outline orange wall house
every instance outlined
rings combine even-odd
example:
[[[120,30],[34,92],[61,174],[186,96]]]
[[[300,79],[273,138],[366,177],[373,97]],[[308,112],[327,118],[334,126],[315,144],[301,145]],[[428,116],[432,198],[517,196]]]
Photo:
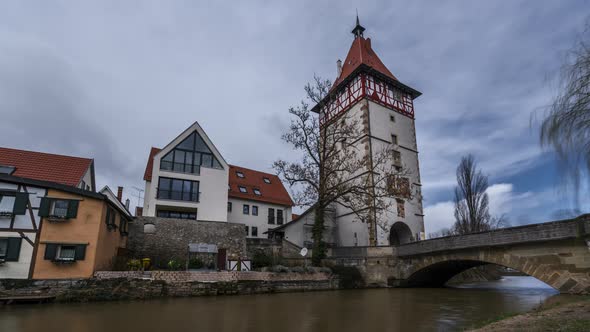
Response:
[[[33,279],[52,279],[85,278],[92,277],[95,271],[112,269],[117,250],[126,246],[127,234],[127,224],[131,218],[122,205],[103,194],[87,191],[76,192],[53,189],[49,189],[46,197],[42,199],[39,211],[42,221],[34,265]]]

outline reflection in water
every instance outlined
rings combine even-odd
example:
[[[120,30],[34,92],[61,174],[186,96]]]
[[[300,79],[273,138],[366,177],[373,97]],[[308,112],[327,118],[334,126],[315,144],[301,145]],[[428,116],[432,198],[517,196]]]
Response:
[[[206,297],[156,300],[141,302],[118,302],[82,304],[60,304],[4,307],[0,312],[0,331],[29,332],[35,331],[56,332],[74,331],[78,332],[161,331],[272,331],[288,332],[313,331],[329,332],[334,331],[444,331],[461,329],[479,321],[496,317],[504,313],[522,312],[529,310],[558,292],[530,277],[507,277],[500,281],[464,285],[458,288],[434,289],[379,289],[262,295]]]

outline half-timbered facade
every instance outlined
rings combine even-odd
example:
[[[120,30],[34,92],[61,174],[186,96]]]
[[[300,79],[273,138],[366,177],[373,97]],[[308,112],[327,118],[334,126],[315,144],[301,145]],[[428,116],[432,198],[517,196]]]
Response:
[[[387,150],[391,155],[388,164],[399,170],[400,176],[391,179],[391,196],[388,204],[391,208],[383,212],[372,211],[373,217],[366,223],[360,222],[353,211],[338,204],[334,204],[336,229],[334,238],[337,246],[393,245],[424,239],[424,228],[420,178],[414,117],[415,113],[413,102],[421,93],[399,81],[383,63],[372,48],[371,40],[363,35],[365,29],[359,23],[357,17],[357,24],[353,31],[354,39],[344,63],[337,61],[338,75],[328,95],[312,109],[319,114],[321,126],[337,125],[341,120],[354,119],[363,138],[354,143],[361,159],[367,156],[367,160],[374,160],[377,154]],[[366,209],[375,209],[369,203]],[[356,174],[349,175],[351,179],[355,178]],[[406,190],[398,190],[401,185]]]
[[[94,189],[94,171],[92,159],[74,157],[13,149],[0,148],[0,278],[24,279],[29,278],[52,278],[91,277],[96,269],[110,269],[119,247],[125,247],[127,223],[131,220],[131,215],[121,203],[117,204],[104,193],[97,193],[90,189]],[[112,234],[103,233],[102,228],[108,229]]]

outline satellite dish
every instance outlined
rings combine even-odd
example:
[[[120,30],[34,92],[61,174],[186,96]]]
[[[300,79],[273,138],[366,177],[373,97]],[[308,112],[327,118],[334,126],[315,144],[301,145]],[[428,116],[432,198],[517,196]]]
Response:
[[[308,249],[304,247],[304,248],[301,249],[300,254],[303,258],[304,257],[307,255],[308,251]]]

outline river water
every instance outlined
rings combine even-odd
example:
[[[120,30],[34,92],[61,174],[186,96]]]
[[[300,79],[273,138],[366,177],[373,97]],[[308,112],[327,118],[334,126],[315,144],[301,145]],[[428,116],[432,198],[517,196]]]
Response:
[[[458,288],[424,289],[377,289],[255,295],[184,298],[176,298],[138,302],[111,302],[80,304],[21,305],[0,307],[0,332],[9,332],[64,332],[177,331],[225,331],[229,332],[250,331],[296,332],[309,331],[325,332],[366,331],[450,331],[461,330],[481,321],[495,318],[503,314],[525,312],[557,294],[555,290],[531,277],[506,277],[498,281],[463,285]]]

